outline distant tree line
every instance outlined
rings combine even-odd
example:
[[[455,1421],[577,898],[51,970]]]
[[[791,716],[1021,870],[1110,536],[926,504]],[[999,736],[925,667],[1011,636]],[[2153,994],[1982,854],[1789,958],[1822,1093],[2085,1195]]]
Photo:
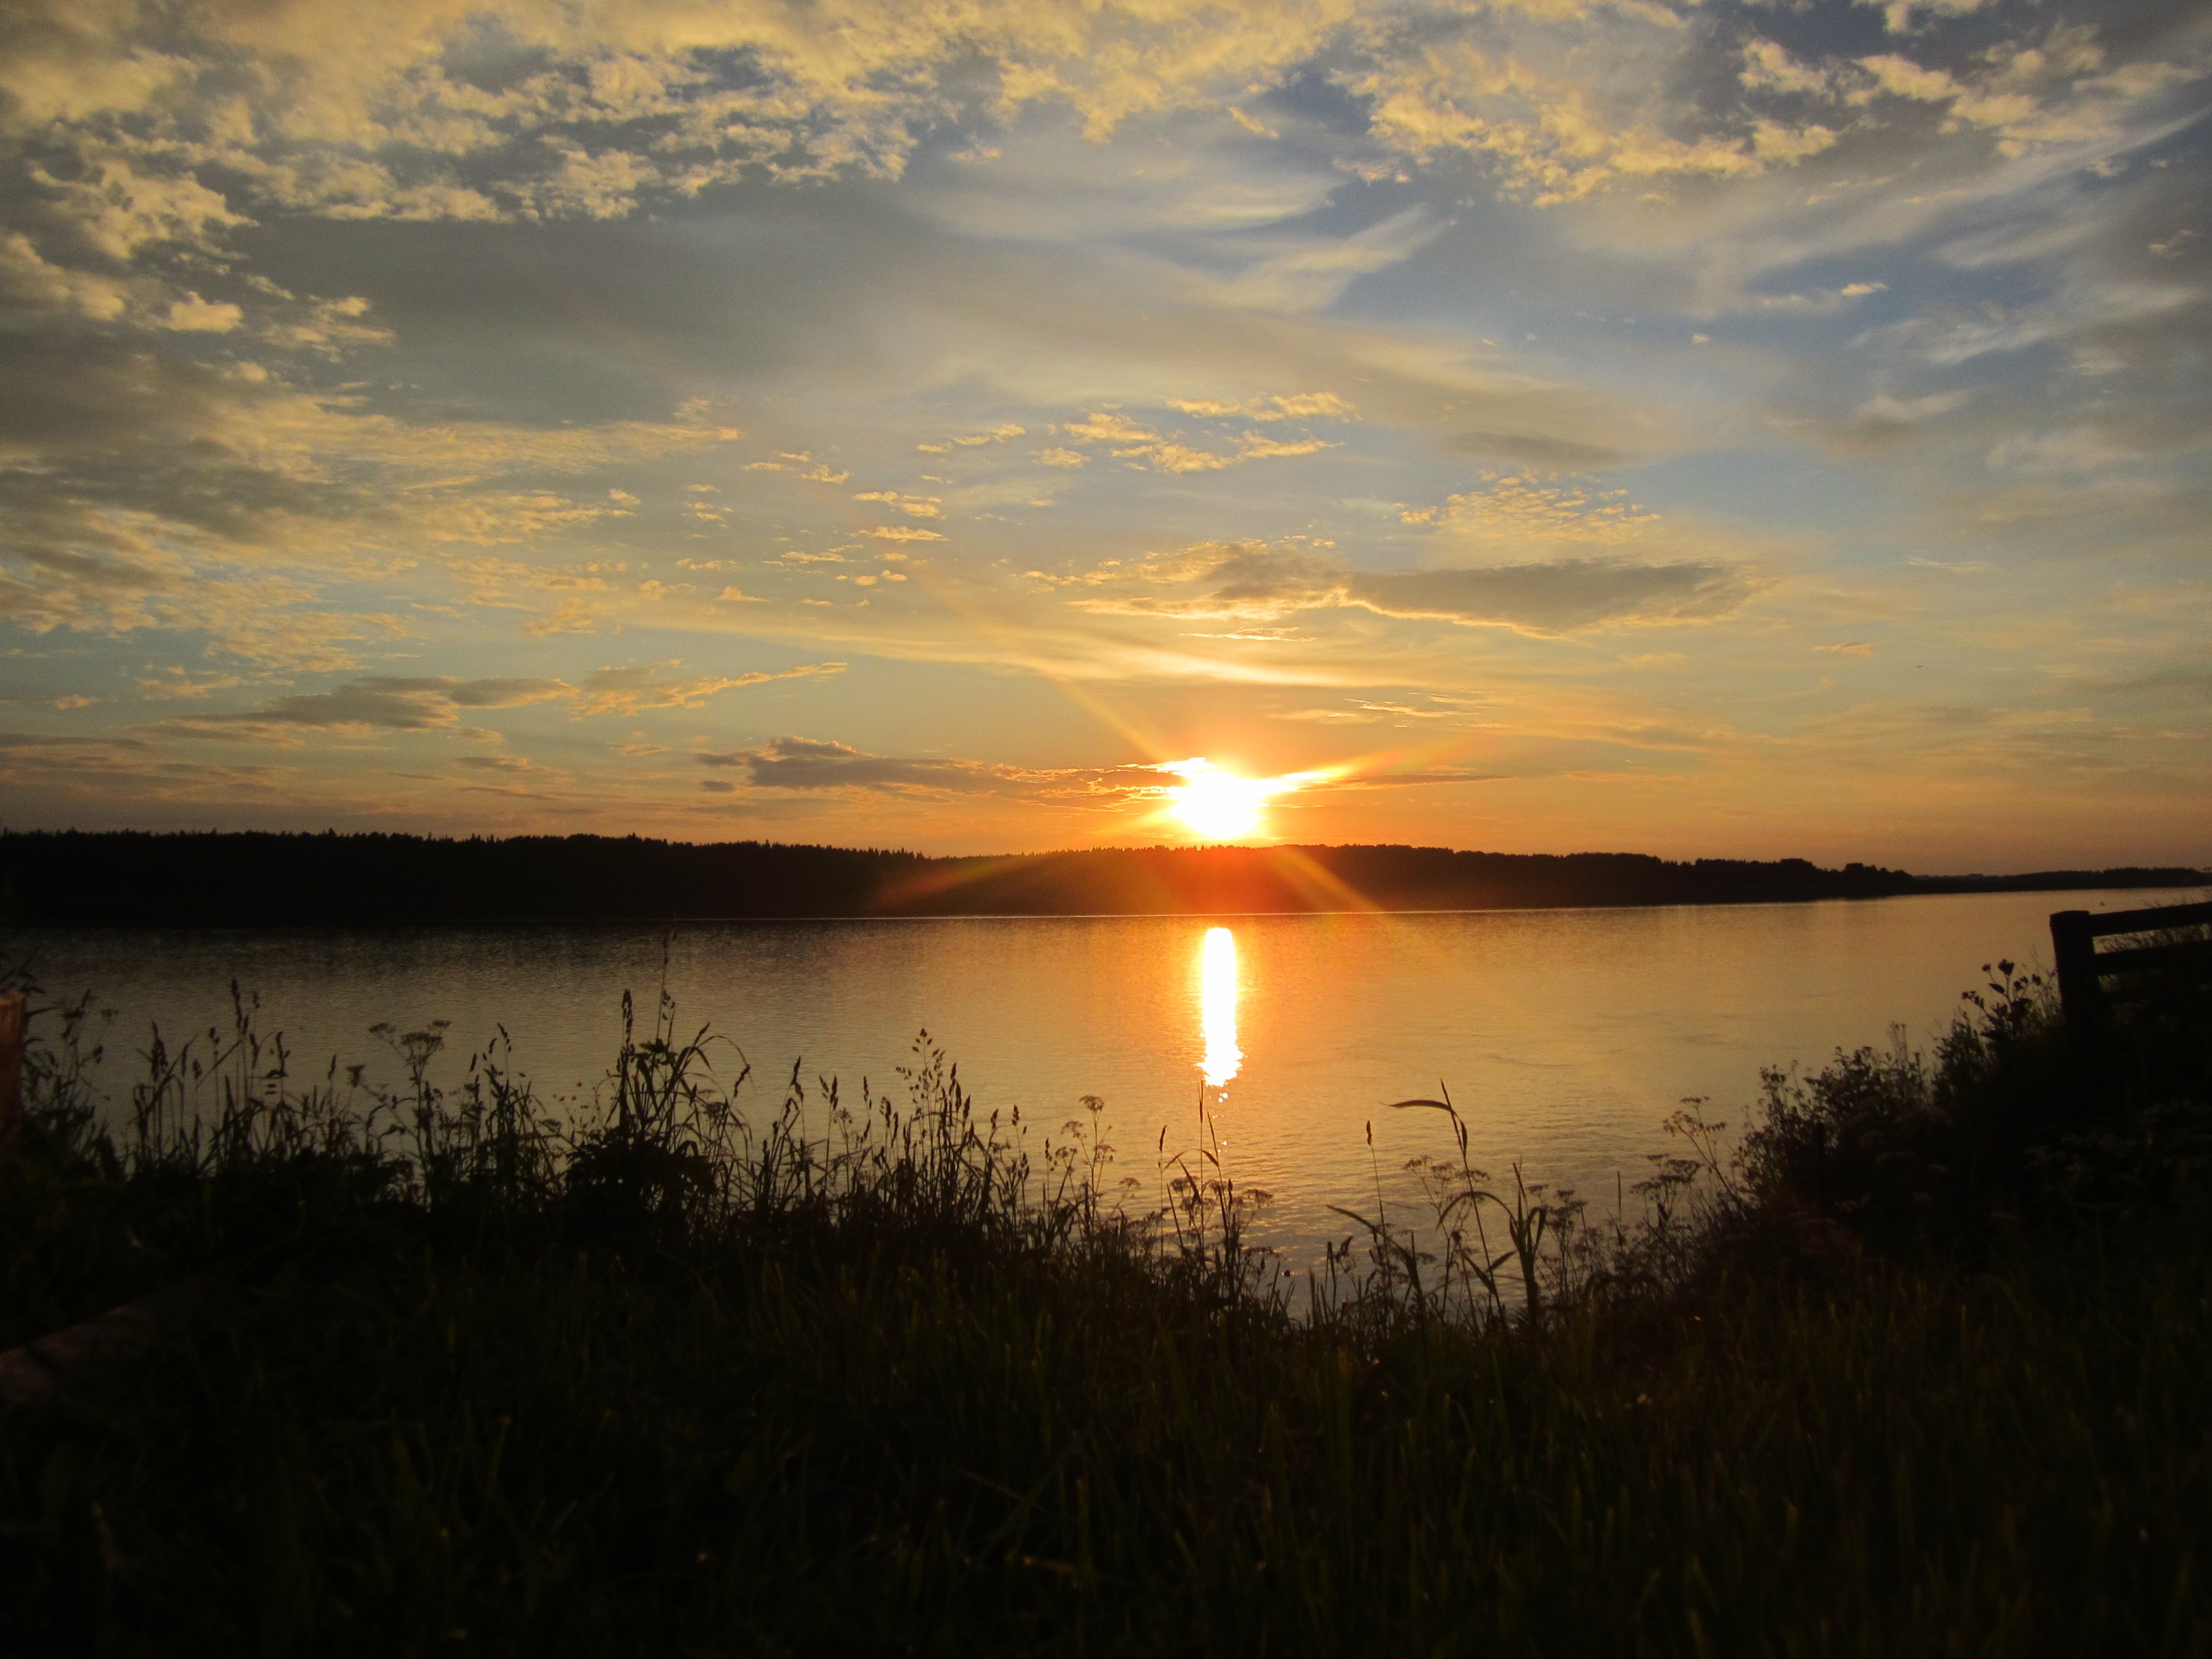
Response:
[[[0,834],[0,918],[29,925],[302,926],[994,915],[1234,914],[1373,908],[1406,910],[1783,902],[1930,893],[2199,884],[2212,878],[2189,867],[2054,871],[2009,876],[1919,876],[1855,862],[1831,870],[1802,860],[1674,861],[1635,854],[1510,854],[1400,846],[1145,848],[971,858],[750,842],[703,844],[585,836],[447,839],[386,834],[69,832]]]

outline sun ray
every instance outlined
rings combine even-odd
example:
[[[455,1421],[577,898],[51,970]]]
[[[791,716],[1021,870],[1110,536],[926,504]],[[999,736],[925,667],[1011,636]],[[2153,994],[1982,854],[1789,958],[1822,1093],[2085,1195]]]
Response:
[[[1267,861],[1282,873],[1288,884],[1317,910],[1339,910],[1381,914],[1380,907],[1333,872],[1324,867],[1300,848],[1278,846],[1266,850]]]

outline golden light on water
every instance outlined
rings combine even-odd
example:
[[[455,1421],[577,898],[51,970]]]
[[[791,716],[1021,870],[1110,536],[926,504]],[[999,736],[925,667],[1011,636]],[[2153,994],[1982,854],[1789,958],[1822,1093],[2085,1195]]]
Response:
[[[1313,770],[1262,779],[1244,779],[1200,757],[1162,765],[1158,769],[1182,776],[1182,783],[1167,787],[1164,793],[1173,804],[1169,811],[1190,830],[1202,840],[1228,842],[1251,836],[1262,829],[1266,800],[1326,778],[1329,774]]]
[[[1205,1048],[1200,1070],[1206,1085],[1219,1089],[1238,1074],[1243,1056],[1237,1042],[1238,957],[1233,933],[1224,927],[1209,927],[1202,941],[1200,963],[1201,1033]]]

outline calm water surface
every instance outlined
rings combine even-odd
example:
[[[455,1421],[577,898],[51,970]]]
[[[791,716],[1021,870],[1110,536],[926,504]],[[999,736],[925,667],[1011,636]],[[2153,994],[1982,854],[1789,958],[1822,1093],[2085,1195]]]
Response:
[[[1088,918],[692,924],[665,929],[537,927],[381,933],[20,933],[7,941],[53,994],[89,989],[114,1011],[105,1078],[125,1088],[153,1021],[169,1036],[228,1022],[232,979],[259,997],[261,1018],[317,1075],[331,1056],[390,1082],[398,1068],[369,1026],[451,1021],[443,1078],[458,1079],[471,1051],[504,1024],[519,1066],[553,1095],[587,1102],[619,1043],[619,996],[629,988],[646,1009],[665,979],[686,1033],[702,1024],[731,1039],[755,1065],[757,1104],[773,1109],[791,1068],[892,1088],[921,1030],[944,1046],[982,1108],[1014,1108],[1041,1133],[1081,1115],[1080,1096],[1103,1096],[1108,1137],[1145,1208],[1158,1194],[1159,1155],[1193,1149],[1203,1091],[1239,1182],[1274,1194],[1262,1231],[1297,1260],[1345,1227],[1325,1206],[1411,1200],[1406,1158],[1446,1145],[1436,1115],[1381,1111],[1383,1103],[1448,1088],[1472,1123],[1476,1161],[1501,1171],[1508,1163],[1610,1204],[1618,1174],[1633,1182],[1665,1141],[1659,1126],[1685,1097],[1707,1097],[1710,1113],[1741,1124],[1766,1064],[1820,1066],[1838,1048],[1885,1042],[1893,1024],[1924,1043],[1993,959],[2048,960],[2047,913],[2058,908],[2128,908],[2193,896],[2139,892],[1935,896],[1792,905],[1231,918]]]

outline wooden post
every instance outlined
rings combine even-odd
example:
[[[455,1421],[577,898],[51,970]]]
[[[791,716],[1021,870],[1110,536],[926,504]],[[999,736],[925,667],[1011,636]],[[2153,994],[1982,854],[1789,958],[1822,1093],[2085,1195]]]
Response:
[[[21,1132],[23,1058],[26,1010],[25,994],[19,991],[0,994],[0,1160],[11,1154]]]
[[[2069,1030],[2078,1036],[2087,1036],[2101,1024],[2103,1004],[2095,955],[2095,936],[2093,914],[2081,909],[2054,913],[2049,917],[2060,997]]]

